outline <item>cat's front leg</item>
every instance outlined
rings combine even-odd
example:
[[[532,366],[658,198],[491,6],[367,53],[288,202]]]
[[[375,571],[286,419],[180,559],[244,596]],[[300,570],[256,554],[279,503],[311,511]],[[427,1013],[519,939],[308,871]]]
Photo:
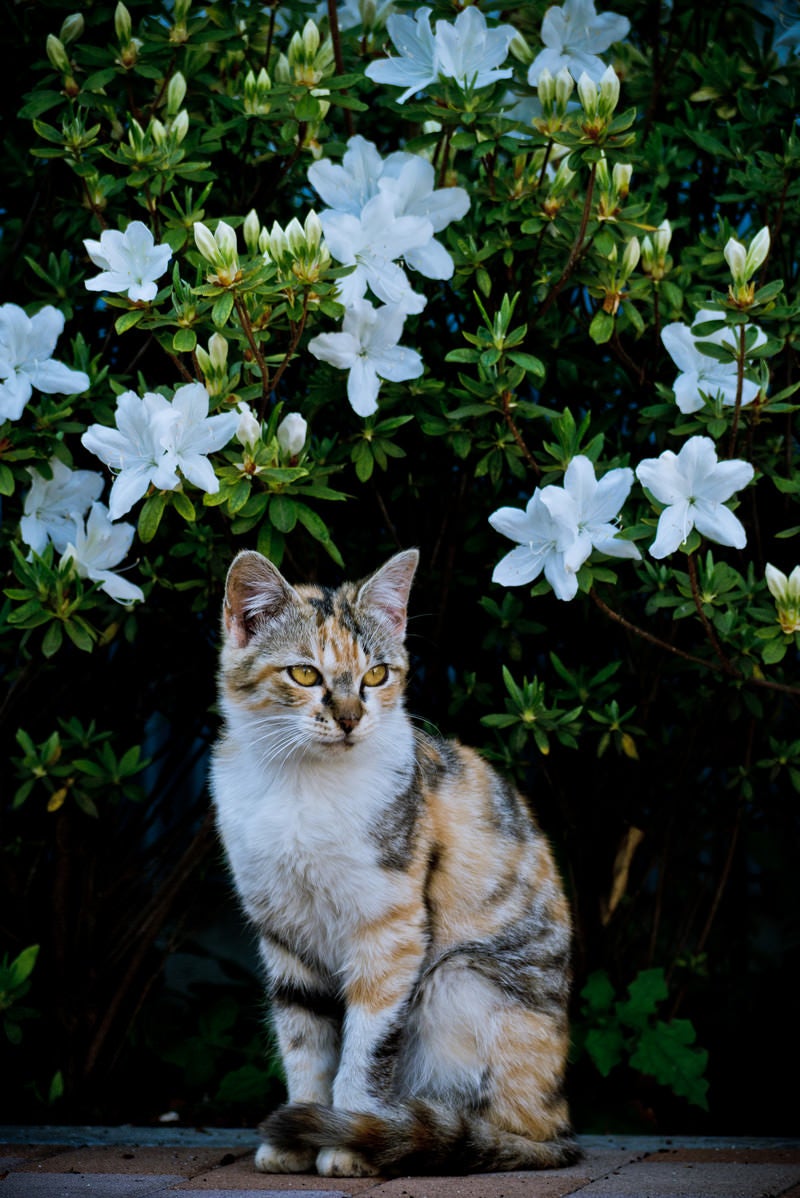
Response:
[[[340,1031],[342,1004],[333,993],[327,979],[309,968],[285,948],[264,939],[261,946],[270,981],[271,1017],[286,1078],[289,1102],[313,1102],[330,1105],[334,1078],[339,1059]],[[255,1156],[256,1169],[269,1173],[307,1172],[313,1169],[317,1152],[302,1146],[295,1151],[274,1148],[266,1137]]]
[[[383,917],[361,927],[352,947],[345,985],[345,1017],[339,1067],[333,1085],[334,1106],[356,1111],[379,1111],[392,1093],[398,1056],[402,1048],[409,1002],[419,979],[427,946],[423,912],[419,903],[397,901]]]

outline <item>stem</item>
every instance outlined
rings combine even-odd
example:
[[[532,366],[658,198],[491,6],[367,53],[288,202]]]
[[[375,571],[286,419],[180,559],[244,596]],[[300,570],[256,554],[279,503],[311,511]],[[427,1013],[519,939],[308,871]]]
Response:
[[[591,209],[597,167],[597,163],[592,163],[589,180],[578,233],[569,255],[566,265],[560,277],[543,302],[535,318],[537,320],[541,319],[550,308],[572,274],[574,270],[583,247]]]
[[[293,356],[303,332],[307,320],[308,310],[308,291],[304,291],[303,302],[303,311],[299,322],[293,328],[291,341],[284,358],[277,370],[269,390],[268,394],[275,394],[278,383],[289,364]]]
[[[344,76],[344,66],[342,53],[336,0],[327,0],[327,11],[329,22],[329,27],[337,73]],[[353,119],[351,110],[344,108],[344,117],[348,136],[352,136],[354,132]]]
[[[690,553],[687,558],[687,563],[690,582],[694,603],[705,632],[711,646],[720,663],[721,669],[726,673],[735,675],[739,674],[725,655],[722,650],[709,620],[704,611],[702,598],[700,592],[696,565],[695,554]]]
[[[512,393],[508,390],[504,390],[502,397],[503,405],[503,417],[513,437],[523,456],[537,478],[541,477],[541,470],[524,440],[511,414],[510,402]]]
[[[440,154],[439,163],[438,186],[443,187],[445,183],[448,165],[451,139],[453,131],[452,127],[448,126],[445,131],[444,137],[439,144],[439,150]]]
[[[240,295],[234,293],[234,305],[242,327],[262,376],[262,395],[265,402],[268,397],[270,389],[269,384],[269,370],[254,335],[251,322],[245,304]]]
[[[746,326],[742,325],[740,329],[740,337],[739,352],[737,360],[737,386],[728,454],[731,459],[735,454],[742,402],[745,360],[745,350]]]
[[[709,659],[704,659],[680,649],[643,629],[608,606],[592,588],[589,592],[589,596],[600,609],[611,619],[638,637],[682,659],[702,666],[716,673],[724,673],[741,684],[779,692],[794,697],[800,697],[800,688],[756,676],[746,677],[724,658],[725,666]]]

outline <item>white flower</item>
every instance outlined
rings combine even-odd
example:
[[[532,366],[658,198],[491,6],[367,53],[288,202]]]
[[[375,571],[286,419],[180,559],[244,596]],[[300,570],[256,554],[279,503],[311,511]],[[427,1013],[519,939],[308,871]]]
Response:
[[[455,79],[459,85],[480,88],[513,75],[512,69],[498,70],[507,57],[509,46],[517,31],[509,25],[488,27],[483,11],[474,6],[469,6],[460,12],[453,23],[442,20],[436,21],[436,45],[440,75]]]
[[[400,251],[408,266],[429,278],[443,279],[452,277],[454,268],[451,256],[434,238],[434,234],[443,231],[449,223],[464,216],[470,205],[470,197],[462,187],[435,188],[435,173],[431,164],[422,156],[401,151],[390,154],[384,162],[373,143],[358,135],[350,138],[341,165],[324,159],[312,164],[308,172],[309,180],[324,201],[334,210],[361,219],[367,205],[379,194],[390,198],[395,217],[413,216],[430,221],[431,231],[428,241],[414,246],[408,242]],[[382,238],[384,229],[382,219],[377,227]]]
[[[682,322],[675,322],[665,326],[661,334],[663,344],[680,372],[673,385],[676,402],[681,412],[688,414],[699,410],[704,406],[703,394],[712,399],[720,399],[725,406],[735,405],[738,384],[737,363],[733,358],[728,362],[720,362],[702,352],[698,345],[694,327],[703,322],[720,319],[720,313],[709,310],[701,310],[697,314],[691,328]],[[729,326],[701,339],[720,345],[736,346],[736,332]],[[745,378],[742,385],[741,404],[750,404],[759,393],[759,384]],[[766,343],[766,336],[760,329],[753,348]],[[746,325],[746,331],[754,326]]]
[[[153,235],[147,226],[140,221],[133,220],[123,233],[117,230],[103,230],[99,240],[84,239],[84,245],[92,262],[101,268],[101,274],[85,281],[86,288],[91,291],[107,291],[126,294],[131,301],[152,301],[158,290],[156,282],[165,272],[172,256],[172,249],[165,243],[156,245]]]
[[[132,390],[119,395],[115,415],[116,429],[97,424],[89,427],[81,438],[83,445],[102,460],[116,475],[109,497],[109,510],[112,521],[129,511],[135,502],[145,494],[151,484],[162,490],[173,490],[180,484],[174,463],[165,453],[163,438],[174,417],[170,403],[160,394],[146,392],[142,399]]]
[[[577,455],[570,462],[565,473],[564,489],[574,500],[576,511],[578,540],[584,548],[595,549],[609,556],[622,558],[639,559],[641,555],[635,544],[618,537],[618,528],[614,522],[632,487],[634,476],[631,468],[623,467],[610,470],[598,482],[591,460],[584,455]],[[545,488],[546,494],[551,488]]]
[[[677,455],[667,449],[657,458],[645,459],[636,467],[636,476],[660,504],[666,505],[659,518],[656,538],[650,549],[650,555],[659,559],[668,556],[684,543],[693,528],[715,542],[741,549],[746,545],[746,533],[740,521],[723,503],[751,481],[754,473],[752,465],[740,459],[718,462],[714,443],[709,437],[693,436],[686,441]]]
[[[34,553],[41,554],[50,540],[59,553],[63,553],[73,529],[75,521],[83,518],[91,504],[98,499],[103,487],[103,476],[96,471],[72,470],[54,456],[49,463],[52,477],[48,479],[33,467],[27,467],[31,480],[31,486],[25,497],[20,528],[22,539]]]
[[[235,411],[209,416],[209,393],[201,383],[189,383],[175,390],[171,404],[172,420],[161,432],[161,443],[172,465],[180,469],[185,478],[207,493],[217,493],[219,482],[207,455],[223,448],[235,436],[241,415]]]
[[[388,304],[401,306],[406,313],[422,311],[426,299],[413,292],[407,277],[394,260],[428,244],[433,236],[433,227],[429,219],[413,216],[395,216],[392,198],[381,192],[366,203],[359,217],[346,213],[325,210],[319,215],[331,255],[344,265],[355,265],[356,270],[339,281],[339,299],[347,308],[363,297],[368,285],[377,298]]]
[[[430,21],[431,8],[425,7],[417,8],[414,17],[398,14],[388,17],[387,28],[398,55],[368,64],[365,74],[376,82],[398,85],[406,89],[396,100],[402,104],[412,95],[426,87],[440,76],[451,78],[462,87],[483,87],[512,75],[512,69],[498,70],[507,57],[509,45],[517,33],[510,25],[488,27],[483,12],[471,5],[460,13],[453,22],[437,20],[435,35],[431,30]]]
[[[64,550],[63,561],[71,560],[79,576],[101,584],[100,588],[116,601],[126,605],[143,600],[144,596],[141,589],[113,572],[113,567],[119,564],[129,551],[134,534],[134,526],[127,523],[113,524],[109,518],[108,509],[101,503],[94,503],[85,522],[81,519],[76,521],[73,528],[73,537]]]
[[[351,405],[358,415],[365,417],[376,411],[381,378],[397,382],[419,377],[423,371],[423,362],[418,352],[398,345],[405,317],[404,311],[396,306],[386,306],[376,309],[366,300],[357,300],[345,313],[342,332],[318,335],[309,342],[309,350],[316,357],[340,369],[348,370],[347,394]]]
[[[0,421],[19,419],[34,389],[46,394],[78,394],[88,390],[90,379],[84,372],[71,369],[52,357],[58,339],[64,328],[64,315],[52,306],[47,305],[30,318],[17,304],[7,303],[0,306],[0,404]]]
[[[535,58],[528,71],[528,82],[534,87],[545,68],[554,76],[565,66],[577,82],[584,71],[594,82],[599,82],[607,66],[599,56],[614,43],[627,37],[631,25],[626,17],[612,12],[597,14],[594,0],[566,0],[562,7],[551,6],[545,14],[542,24],[541,35],[545,48]]]
[[[295,457],[301,453],[305,444],[307,435],[307,423],[300,413],[288,413],[277,427],[276,434],[280,448],[288,456]]]
[[[387,31],[399,55],[369,63],[365,71],[367,77],[378,83],[398,85],[406,89],[396,100],[402,104],[411,96],[426,87],[438,77],[438,58],[435,40],[430,24],[431,8],[421,7],[415,10],[414,17],[403,14],[394,14],[387,19]]]
[[[505,586],[523,585],[532,581],[543,571],[557,598],[566,601],[575,597],[578,588],[577,573],[592,548],[578,537],[577,515],[573,498],[560,487],[552,486],[535,490],[525,510],[507,507],[499,509],[489,517],[489,523],[501,534],[519,543],[519,547],[510,551],[495,567],[491,580]]]

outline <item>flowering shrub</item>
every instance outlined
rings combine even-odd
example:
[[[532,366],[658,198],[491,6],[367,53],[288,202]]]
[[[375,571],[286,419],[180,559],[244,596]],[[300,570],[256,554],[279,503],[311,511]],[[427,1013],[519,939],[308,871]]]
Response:
[[[576,1111],[588,1129],[609,1109],[630,1121],[646,1110],[692,1127],[755,1130],[752,1075],[727,998],[777,1027],[781,999],[766,1003],[750,979],[790,967],[780,942],[800,774],[797,418],[800,38],[760,7],[643,6],[617,0],[618,13],[582,0],[507,9],[356,2],[200,5],[132,0],[56,19],[56,6],[19,6],[13,17],[21,111],[5,161],[0,310],[0,483],[5,596],[0,631],[8,687],[1,735],[16,784],[4,815],[8,955],[50,1029],[34,1047],[16,1013],[8,1069],[36,1112],[49,1098],[126,1117],[203,1094],[260,1107],[277,1083],[257,1067],[254,1032],[162,971],[181,928],[205,936],[225,885],[212,853],[203,762],[213,731],[214,642],[225,570],[238,547],[256,546],[295,578],[361,576],[398,546],[421,546],[411,706],[442,728],[480,745],[529,789],[560,854],[576,911]],[[214,1047],[192,1073],[203,1034],[187,1027],[213,1010]],[[231,990],[250,976],[233,960]],[[137,1086],[161,1068],[140,1106]]]

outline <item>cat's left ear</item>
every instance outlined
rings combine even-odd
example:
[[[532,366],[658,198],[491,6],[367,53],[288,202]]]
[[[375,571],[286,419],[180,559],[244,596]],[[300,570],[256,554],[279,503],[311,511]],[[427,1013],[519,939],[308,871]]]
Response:
[[[357,597],[357,605],[367,607],[390,625],[394,634],[399,637],[405,634],[407,606],[410,590],[419,559],[419,552],[415,548],[398,553],[362,584]]]

